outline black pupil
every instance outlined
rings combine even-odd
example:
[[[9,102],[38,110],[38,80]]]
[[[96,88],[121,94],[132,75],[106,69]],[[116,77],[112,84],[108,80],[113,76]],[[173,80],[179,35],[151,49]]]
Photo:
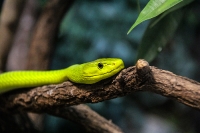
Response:
[[[102,63],[98,63],[98,66],[101,70],[103,68],[103,64]]]

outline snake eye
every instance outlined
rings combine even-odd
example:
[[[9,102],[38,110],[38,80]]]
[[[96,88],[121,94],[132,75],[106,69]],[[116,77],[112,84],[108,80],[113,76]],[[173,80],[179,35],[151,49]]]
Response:
[[[103,68],[103,64],[102,63],[98,63],[98,68],[101,69]]]

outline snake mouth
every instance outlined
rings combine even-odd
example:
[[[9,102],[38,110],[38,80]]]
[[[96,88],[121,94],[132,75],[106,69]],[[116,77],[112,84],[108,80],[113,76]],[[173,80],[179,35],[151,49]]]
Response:
[[[106,73],[96,74],[96,75],[91,75],[91,76],[83,76],[87,78],[90,78],[90,77],[98,77],[103,75],[110,74],[110,75],[108,75],[108,77],[112,76],[120,71],[119,70],[122,70],[124,68],[124,65],[119,65],[118,67],[115,68],[116,68],[111,70],[111,71],[105,72]],[[116,72],[114,72],[115,70]],[[111,75],[110,73],[112,73]],[[113,73],[112,72],[113,72]]]

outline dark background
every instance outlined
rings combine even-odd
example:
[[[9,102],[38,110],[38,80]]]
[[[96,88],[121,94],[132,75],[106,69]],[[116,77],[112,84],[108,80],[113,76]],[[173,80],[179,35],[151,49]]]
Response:
[[[57,44],[51,64],[51,69],[60,69],[76,63],[82,63],[104,57],[116,57],[121,58],[124,60],[126,67],[128,67],[135,64],[138,48],[149,21],[146,21],[139,25],[127,36],[127,32],[139,15],[137,0],[77,0],[64,18],[60,26],[60,30],[56,44]],[[168,98],[148,92],[138,92],[127,96],[95,104],[87,104],[94,110],[106,118],[111,120],[117,125],[126,133],[200,133],[200,115],[199,111],[193,109]],[[200,1],[195,1],[185,7],[185,11],[177,30],[167,44],[150,64],[150,65],[173,72],[173,73],[187,77],[200,82]],[[66,120],[47,115],[46,115],[44,123],[44,132],[54,133],[69,132],[82,132],[82,129],[75,124]],[[140,0],[139,2],[141,9],[147,4],[148,0]],[[45,0],[41,1],[41,3],[45,3]]]

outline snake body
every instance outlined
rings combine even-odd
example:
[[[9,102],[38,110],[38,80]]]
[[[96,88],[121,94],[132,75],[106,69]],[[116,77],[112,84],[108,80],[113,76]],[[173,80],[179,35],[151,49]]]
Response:
[[[75,83],[88,84],[93,84],[100,81],[101,80],[105,79],[114,75],[124,68],[124,64],[122,60],[117,58],[101,58],[103,59],[98,59],[94,61],[81,64],[77,64],[70,66],[67,68],[58,70],[40,71],[18,71],[6,72],[2,74],[0,74],[0,93],[2,93],[16,89],[20,88],[24,88],[40,86],[50,84],[56,84],[69,80]]]

